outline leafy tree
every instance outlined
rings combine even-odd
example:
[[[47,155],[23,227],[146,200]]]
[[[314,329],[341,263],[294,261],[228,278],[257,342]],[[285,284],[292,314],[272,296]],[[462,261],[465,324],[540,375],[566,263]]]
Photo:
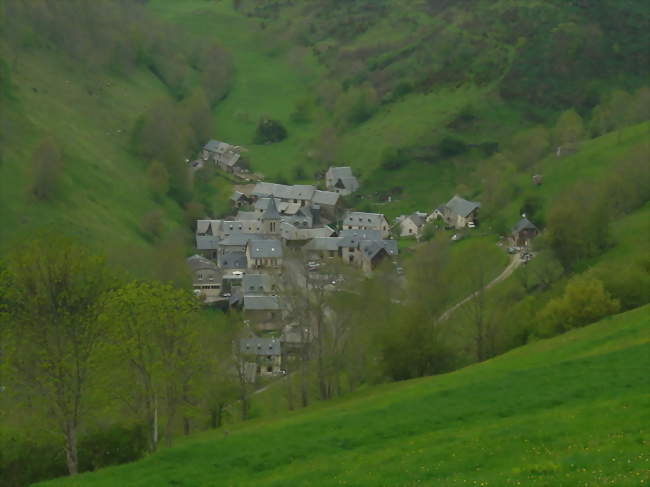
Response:
[[[599,194],[595,194],[595,188],[590,184],[576,186],[559,197],[549,212],[545,233],[545,237],[554,253],[565,269],[569,269],[582,259],[595,256],[606,248],[610,244],[609,222],[610,218],[609,207]]]
[[[568,145],[573,146],[582,140],[584,136],[584,124],[582,119],[578,113],[575,110],[571,109],[562,113],[558,119],[554,129],[554,139],[557,145],[562,146]]]
[[[164,421],[164,434],[170,444],[173,432],[174,422],[182,411],[187,389],[192,387],[197,374],[200,343],[195,325],[195,314],[198,304],[195,298],[187,291],[154,281],[150,282],[133,282],[111,293],[107,298],[101,322],[111,325],[110,344],[107,349],[115,363],[114,372],[115,392],[130,408],[146,426],[149,451],[154,451],[158,445],[159,433],[159,422]]]
[[[521,132],[514,136],[508,146],[509,151],[516,162],[518,167],[523,168],[527,168],[540,161],[545,156],[549,149],[550,145],[550,138],[548,130],[544,126],[540,126]]]
[[[8,293],[9,312],[5,336],[7,341],[3,350],[19,385],[42,399],[48,410],[48,417],[52,418],[63,438],[67,465],[70,475],[79,471],[78,434],[88,407],[87,393],[97,371],[97,352],[107,333],[106,323],[98,319],[102,297],[116,284],[115,278],[108,270],[104,260],[90,254],[84,249],[62,237],[50,236],[29,242],[11,256],[8,272],[12,285]]]
[[[286,138],[288,134],[286,129],[279,121],[273,120],[265,116],[262,116],[258,123],[253,143],[260,144],[280,142]]]
[[[538,317],[540,333],[544,336],[548,336],[574,328],[592,323],[606,316],[617,313],[620,309],[620,303],[617,299],[613,299],[610,294],[606,291],[602,282],[593,278],[582,276],[577,276],[568,282],[563,296],[551,300],[539,313]]]

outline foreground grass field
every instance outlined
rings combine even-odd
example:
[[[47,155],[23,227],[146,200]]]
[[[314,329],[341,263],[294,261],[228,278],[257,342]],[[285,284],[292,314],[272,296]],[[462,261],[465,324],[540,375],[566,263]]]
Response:
[[[369,388],[349,397],[287,415],[282,420],[250,422],[232,430],[228,437],[217,431],[192,438],[139,462],[69,479],[65,478],[39,485],[92,487],[119,486],[371,485],[483,485],[584,486],[599,485],[638,486],[650,482],[650,403],[648,371],[650,367],[650,309],[649,305],[549,340],[537,342],[484,363],[441,376]]]

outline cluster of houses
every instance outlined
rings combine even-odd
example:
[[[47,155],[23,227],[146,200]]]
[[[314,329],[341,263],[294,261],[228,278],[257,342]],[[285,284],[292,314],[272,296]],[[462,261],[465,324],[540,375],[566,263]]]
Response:
[[[330,167],[325,175],[325,191],[310,185],[286,185],[260,181],[249,192],[235,191],[230,199],[234,215],[226,219],[200,220],[196,223],[196,254],[187,260],[192,273],[194,290],[208,303],[216,303],[241,310],[244,318],[251,325],[250,335],[239,342],[239,352],[247,358],[247,375],[252,382],[257,375],[277,375],[283,372],[290,357],[308,345],[310,329],[300,324],[287,324],[287,305],[282,295],[283,262],[288,252],[300,253],[306,262],[318,267],[317,262],[338,260],[370,273],[385,259],[393,260],[398,253],[397,242],[390,238],[392,228],[383,214],[343,210],[342,198],[356,191],[360,186],[350,167]],[[420,238],[425,224],[438,220],[446,227],[459,230],[477,228],[480,203],[456,196],[430,213],[418,212],[396,218],[400,236]],[[223,171],[234,173],[242,170],[237,165],[245,149],[211,139],[204,147],[200,157],[201,163],[210,162]],[[525,248],[538,233],[538,228],[523,216],[513,229],[510,239],[512,245]]]
[[[255,359],[257,374],[278,373],[281,367],[282,344],[286,342],[286,308],[282,295],[282,282],[283,262],[288,252],[301,254],[305,261],[339,260],[369,273],[385,259],[393,260],[398,251],[396,242],[390,238],[389,223],[382,214],[351,211],[344,211],[341,198],[357,190],[360,185],[349,167],[331,167],[326,174],[326,189],[322,190],[310,185],[286,185],[260,181],[247,193],[236,191],[230,199],[235,214],[227,219],[200,220],[196,222],[196,254],[187,260],[192,271],[195,293],[200,294],[207,303],[217,303],[241,310],[244,318],[258,332],[270,332],[271,338],[252,336],[243,344]],[[206,157],[224,157],[216,160],[231,168],[237,153],[217,145]]]

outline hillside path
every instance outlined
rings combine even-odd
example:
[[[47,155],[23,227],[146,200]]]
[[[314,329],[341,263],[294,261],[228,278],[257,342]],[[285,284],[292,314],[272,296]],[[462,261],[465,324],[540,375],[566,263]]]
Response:
[[[523,261],[518,253],[511,255],[510,262],[503,272],[481,289],[474,292],[450,308],[441,315],[438,321],[441,322],[445,321],[455,310],[462,306],[475,297],[480,293],[485,291],[508,278]]]

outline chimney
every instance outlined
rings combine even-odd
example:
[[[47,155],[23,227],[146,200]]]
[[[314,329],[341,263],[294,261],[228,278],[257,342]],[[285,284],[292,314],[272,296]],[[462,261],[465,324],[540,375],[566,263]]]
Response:
[[[314,204],[316,205],[312,205],[311,210],[311,212],[313,216],[313,226],[320,225],[321,221],[320,214],[320,205]]]

